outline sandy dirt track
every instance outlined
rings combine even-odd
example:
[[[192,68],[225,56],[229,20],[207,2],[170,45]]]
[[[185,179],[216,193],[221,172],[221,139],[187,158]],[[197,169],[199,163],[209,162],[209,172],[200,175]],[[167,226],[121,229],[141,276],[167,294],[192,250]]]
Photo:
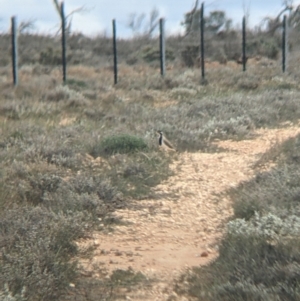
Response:
[[[218,255],[218,243],[225,230],[225,223],[232,214],[231,200],[225,197],[216,196],[229,188],[249,179],[254,176],[253,164],[274,144],[283,141],[300,133],[300,127],[287,125],[280,129],[264,129],[256,131],[253,139],[240,141],[219,141],[214,144],[225,150],[217,153],[181,153],[173,164],[174,175],[166,181],[155,188],[157,199],[132,202],[132,206],[128,209],[117,210],[114,215],[130,225],[115,225],[115,231],[109,235],[94,232],[91,239],[81,240],[78,244],[85,248],[92,244],[95,249],[91,258],[87,259],[80,258],[81,269],[83,274],[93,278],[102,277],[99,273],[99,267],[105,267],[107,271],[107,277],[116,269],[131,269],[141,272],[150,279],[157,279],[152,286],[130,291],[125,295],[128,300],[167,300],[170,295],[175,300],[188,300],[183,297],[176,296],[172,289],[172,282],[180,273],[190,267],[204,265],[215,259]]]

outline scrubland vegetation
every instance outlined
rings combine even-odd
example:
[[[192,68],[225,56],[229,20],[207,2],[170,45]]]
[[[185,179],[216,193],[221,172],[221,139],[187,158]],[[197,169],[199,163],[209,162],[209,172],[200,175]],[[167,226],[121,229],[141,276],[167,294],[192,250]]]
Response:
[[[155,131],[163,130],[177,147],[178,152],[220,152],[212,143],[216,139],[251,139],[256,128],[279,127],[285,122],[298,123],[300,116],[300,90],[298,70],[291,64],[291,73],[283,75],[274,51],[269,55],[261,49],[260,57],[250,60],[246,74],[229,56],[226,66],[210,63],[207,67],[207,85],[200,85],[200,71],[196,68],[187,68],[196,64],[188,58],[194,48],[175,50],[176,38],[169,39],[169,58],[166,78],[160,78],[154,41],[140,39],[119,42],[121,59],[118,85],[113,86],[110,47],[107,38],[90,39],[77,34],[69,38],[69,61],[67,85],[62,85],[58,48],[60,43],[53,38],[29,35],[20,37],[20,83],[18,87],[11,86],[11,69],[8,49],[1,51],[0,66],[0,248],[0,300],[67,300],[71,283],[80,284],[83,280],[75,259],[79,251],[75,243],[77,239],[88,236],[92,230],[111,232],[118,221],[111,218],[111,213],[118,208],[129,206],[132,199],[141,199],[153,196],[153,188],[172,174],[169,165],[178,154],[164,154],[158,150]],[[221,243],[219,258],[208,266],[194,269],[180,278],[175,286],[177,293],[196,300],[300,300],[300,174],[299,169],[300,159],[299,136],[269,150],[253,168],[257,168],[256,178],[226,192],[233,199],[234,215],[227,225],[228,231]],[[103,283],[103,295],[92,300],[113,300],[112,290],[114,277]],[[268,172],[259,172],[259,165],[271,161],[277,165]],[[144,276],[137,272],[125,274],[131,285]],[[1,35],[1,47],[9,47],[8,35]],[[290,61],[297,62],[297,51]]]

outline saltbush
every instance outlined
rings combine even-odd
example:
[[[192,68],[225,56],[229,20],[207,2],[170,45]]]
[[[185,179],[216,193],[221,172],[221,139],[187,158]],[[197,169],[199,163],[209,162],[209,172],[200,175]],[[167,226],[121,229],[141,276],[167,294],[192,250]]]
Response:
[[[145,150],[147,149],[147,145],[143,139],[138,137],[126,134],[119,134],[121,135],[116,135],[108,137],[104,139],[98,144],[94,145],[90,153],[93,157],[112,155],[117,153],[124,154],[132,153],[138,151]]]
[[[20,207],[6,211],[5,215],[1,214],[0,225],[0,237],[2,254],[0,268],[0,291],[10,291],[13,296],[17,294],[26,296],[26,300],[52,300],[60,296],[61,292],[76,275],[76,263],[68,260],[76,253],[76,246],[73,241],[83,235],[82,220],[82,213],[74,214],[68,217],[62,214],[56,214],[41,207],[29,207]]]

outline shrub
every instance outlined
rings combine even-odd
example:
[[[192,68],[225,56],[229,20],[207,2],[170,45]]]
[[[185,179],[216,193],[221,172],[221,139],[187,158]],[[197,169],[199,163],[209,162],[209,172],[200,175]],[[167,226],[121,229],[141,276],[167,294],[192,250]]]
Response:
[[[289,214],[300,214],[300,206],[299,202],[300,188],[300,173],[295,166],[286,166],[286,165],[267,173],[262,173],[257,175],[253,180],[248,183],[244,183],[235,189],[231,190],[230,192],[235,201],[233,206],[235,211],[235,217],[249,219],[256,211],[260,213],[269,212],[278,214],[280,217]]]
[[[81,224],[82,214],[73,215],[72,217],[67,217],[61,214],[56,214],[41,207],[21,207],[5,211],[5,215],[1,214],[0,225],[0,239],[1,243],[0,247],[2,255],[0,269],[0,291],[10,291],[12,295],[18,294],[25,295],[26,300],[52,300],[61,296],[62,292],[69,283],[74,280],[76,273],[76,263],[68,261],[76,252],[76,247],[73,240],[83,235],[83,232]]]
[[[49,91],[45,96],[45,99],[49,101],[52,101],[57,102],[63,100],[67,100],[70,102],[83,102],[84,104],[85,99],[83,95],[79,92],[76,91],[72,89],[67,86],[58,86],[53,90]]]
[[[61,54],[59,50],[55,50],[51,47],[49,47],[45,50],[40,52],[39,63],[43,65],[59,65],[62,63]]]
[[[300,218],[294,215],[287,216],[286,218],[282,218],[274,214],[270,213],[265,215],[261,215],[256,212],[253,217],[248,221],[241,219],[236,219],[228,223],[228,233],[231,235],[236,235],[251,236],[255,235],[266,239],[270,241],[279,241],[286,237],[295,237],[299,236],[300,232]]]
[[[237,82],[237,85],[239,89],[250,90],[254,90],[258,88],[259,84],[259,80],[253,76],[250,76],[244,77],[243,76],[239,78]]]
[[[121,134],[119,135],[112,136],[106,138],[98,144],[94,145],[90,153],[92,156],[97,157],[100,155],[105,156],[114,154],[118,153],[123,154],[130,153],[142,150],[146,150],[147,149],[147,145],[142,138],[137,137],[126,134]]]
[[[85,217],[87,221],[106,214],[107,209],[105,203],[117,199],[120,194],[107,178],[95,177],[85,174],[75,176],[70,178],[67,182],[59,176],[48,171],[47,173],[26,173],[18,179],[16,178],[17,174],[15,174],[15,178],[10,186],[2,187],[2,193],[11,193],[14,197],[14,201],[25,204],[42,205],[50,210],[57,213],[62,212],[69,215],[78,212],[86,212]]]
[[[138,63],[139,61],[139,59],[137,53],[136,53],[132,55],[131,55],[126,59],[126,63],[129,65],[134,65]]]
[[[145,282],[147,281],[147,277],[146,277],[140,272],[135,273],[134,271],[130,269],[126,270],[116,269],[118,270],[114,270],[110,278],[112,282],[117,284],[118,285],[127,285],[125,286],[131,285],[135,285],[141,282]]]
[[[257,232],[245,236],[243,233],[228,234],[223,241],[220,248],[220,257],[208,267],[196,268],[182,276],[179,280],[176,288],[177,292],[187,294],[195,298],[195,300],[216,300],[225,301],[234,300],[239,301],[250,300],[248,301],[257,300],[261,301],[270,300],[299,300],[300,296],[299,292],[300,286],[299,280],[300,270],[300,258],[298,250],[300,246],[300,241],[297,237],[288,240],[288,243],[280,240],[275,243],[266,240],[264,236],[260,236]],[[181,283],[188,283],[187,287]]]
[[[181,56],[184,64],[188,67],[193,67],[196,65],[197,59],[199,56],[199,46],[189,45],[181,52]]]
[[[146,46],[142,51],[142,57],[145,61],[150,63],[154,61],[158,61],[160,58],[160,51],[151,47],[152,46]],[[173,51],[167,49],[165,55],[167,60],[174,60],[175,58]]]
[[[280,50],[280,46],[279,46],[277,41],[274,39],[267,39],[263,42],[261,46],[262,47],[261,52],[262,54],[271,59],[277,59]]]

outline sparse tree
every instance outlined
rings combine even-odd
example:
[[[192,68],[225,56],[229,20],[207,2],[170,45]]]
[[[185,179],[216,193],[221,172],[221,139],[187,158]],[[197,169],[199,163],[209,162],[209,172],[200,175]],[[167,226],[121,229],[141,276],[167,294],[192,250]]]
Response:
[[[184,17],[184,21],[180,24],[183,25],[185,28],[185,33],[186,37],[188,35],[192,32],[197,32],[199,29],[199,21],[201,9],[198,9],[198,0],[196,0],[193,8],[191,11],[186,13]]]
[[[132,31],[135,36],[144,36],[148,38],[151,38],[155,30],[158,26],[159,22],[159,12],[157,8],[153,8],[149,14],[149,17],[148,22],[146,19],[146,14],[142,13],[138,15],[136,13],[132,13],[129,17],[128,26]],[[145,24],[146,21],[147,23]]]
[[[295,28],[300,28],[300,5],[296,5],[294,4],[294,0],[283,0],[282,3],[283,7],[282,9],[276,17],[267,17],[263,19],[262,24],[266,25],[266,30],[270,35],[274,35],[274,34],[282,25],[282,16],[286,13],[288,13],[288,23],[290,27]]]
[[[232,27],[232,20],[227,17],[224,11],[215,10],[217,11],[212,11],[208,17],[205,17],[204,24],[205,22],[205,31],[210,34],[214,35],[221,31],[229,31]],[[184,20],[181,24],[185,27],[185,34],[186,36],[192,33],[198,33],[200,29],[200,18],[201,8],[197,9],[198,1],[196,1],[194,8],[189,12],[184,15]]]
[[[205,22],[206,30],[211,33],[215,34],[219,32],[221,30],[229,30],[231,27],[232,21],[231,19],[227,19],[226,14],[224,11],[211,11],[209,17],[205,18]]]
[[[145,34],[150,37],[151,37],[153,33],[157,27],[159,23],[159,13],[158,9],[155,8],[154,7],[150,13],[149,17],[149,21],[145,28]]]
[[[137,13],[131,13],[129,17],[128,26],[132,31],[135,35],[139,33],[141,29],[141,26],[145,18],[145,14],[143,13],[139,15],[135,14]]]
[[[84,5],[77,8],[72,11],[67,15],[65,16],[66,26],[66,33],[68,34],[72,33],[71,32],[72,21],[74,14],[79,13],[84,13],[88,11],[86,7]],[[58,14],[59,14],[60,19],[62,20],[61,9],[61,2],[58,1],[60,0],[53,0],[54,5]]]
[[[26,20],[28,21],[23,21],[19,24],[18,29],[19,33],[21,34],[28,33],[30,31],[35,29],[36,28],[35,24],[36,20]]]

